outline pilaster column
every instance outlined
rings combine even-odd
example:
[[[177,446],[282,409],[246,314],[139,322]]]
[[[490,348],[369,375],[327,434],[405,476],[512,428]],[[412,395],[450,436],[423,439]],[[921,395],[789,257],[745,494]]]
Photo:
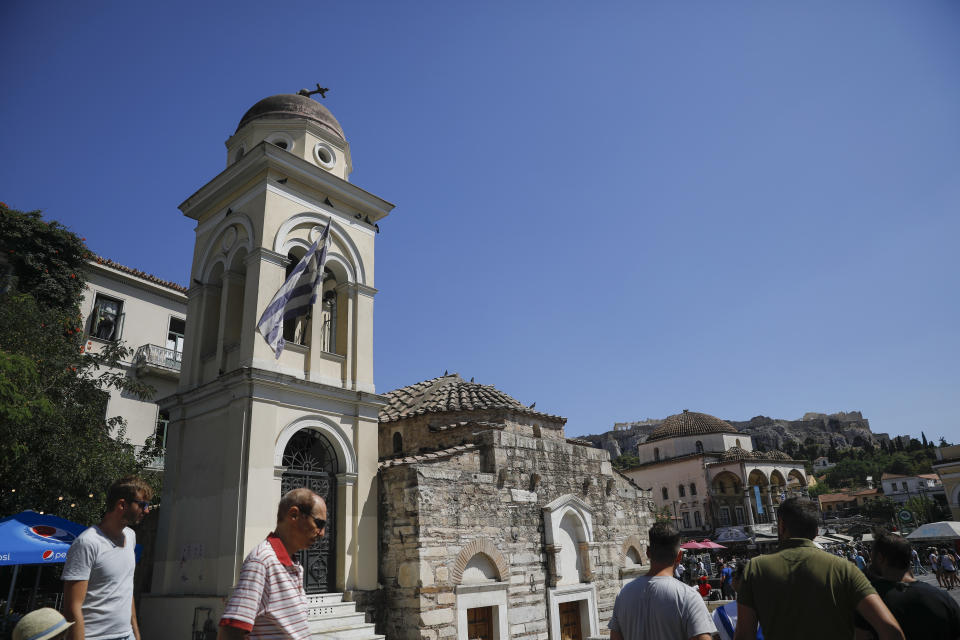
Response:
[[[755,527],[755,521],[753,513],[753,508],[750,495],[751,493],[752,487],[749,487],[744,490],[744,502],[747,514],[748,522],[751,529]]]

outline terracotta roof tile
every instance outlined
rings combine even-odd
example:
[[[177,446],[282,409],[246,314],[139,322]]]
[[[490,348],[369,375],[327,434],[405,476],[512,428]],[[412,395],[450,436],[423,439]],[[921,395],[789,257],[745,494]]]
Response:
[[[104,257],[100,256],[96,256],[91,260],[97,263],[140,278],[161,286],[183,293],[187,292],[186,287],[171,281],[167,281],[146,272],[126,266]]]
[[[695,435],[703,435],[715,433],[739,433],[734,427],[722,419],[706,414],[685,410],[681,413],[667,417],[649,436],[645,442],[649,442],[667,438]]]
[[[471,450],[476,449],[477,445],[471,443],[469,444],[459,445],[437,451],[410,456],[403,456],[379,461],[379,469],[423,462],[427,462],[449,457]]]
[[[495,409],[502,409],[533,416],[539,416],[552,420],[559,420],[565,422],[565,418],[536,411],[522,404],[514,398],[490,385],[464,381],[458,374],[451,374],[421,382],[386,393],[387,405],[380,411],[379,420],[382,424],[424,414],[463,411],[479,411]]]

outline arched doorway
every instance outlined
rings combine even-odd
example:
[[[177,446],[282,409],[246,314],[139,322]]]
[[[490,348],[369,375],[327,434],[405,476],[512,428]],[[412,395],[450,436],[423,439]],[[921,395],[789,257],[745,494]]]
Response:
[[[339,471],[336,452],[328,439],[317,430],[305,428],[297,432],[288,442],[284,450],[282,460],[283,472],[281,482],[281,495],[294,488],[307,487],[325,499],[327,510],[327,525],[324,537],[320,538],[308,549],[298,552],[297,558],[304,568],[304,588],[308,594],[334,591],[336,582],[336,532],[337,496],[336,476]]]

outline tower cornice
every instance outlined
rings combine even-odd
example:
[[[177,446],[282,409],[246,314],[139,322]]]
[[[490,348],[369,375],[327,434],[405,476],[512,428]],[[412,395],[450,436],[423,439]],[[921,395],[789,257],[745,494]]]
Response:
[[[198,220],[207,212],[229,197],[239,186],[248,183],[262,173],[272,170],[322,191],[356,209],[375,222],[387,216],[394,205],[270,143],[262,142],[245,154],[243,158],[220,173],[178,206],[185,216]]]

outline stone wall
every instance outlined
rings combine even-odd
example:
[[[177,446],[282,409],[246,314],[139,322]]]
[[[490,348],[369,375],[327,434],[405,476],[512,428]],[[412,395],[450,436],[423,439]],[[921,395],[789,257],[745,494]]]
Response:
[[[400,431],[403,442],[403,455],[411,455],[464,444],[473,441],[475,433],[495,428],[523,436],[559,440],[565,440],[563,419],[552,419],[546,415],[542,416],[519,414],[506,410],[484,411],[480,419],[476,410],[458,412],[430,413],[388,423],[381,423],[379,434],[379,457],[384,458],[394,457],[393,434]]]
[[[594,544],[584,546],[591,581],[596,588],[600,633],[605,633],[614,600],[621,587],[626,540],[645,549],[647,531],[652,524],[650,495],[613,470],[605,451],[551,439],[526,437],[495,429],[473,436],[478,449],[427,462],[383,466],[380,475],[381,491],[380,536],[382,603],[376,627],[391,640],[449,639],[457,637],[456,588],[466,562],[476,549],[488,556],[507,592],[508,635],[516,640],[547,640],[549,624],[546,591],[552,584],[552,554],[545,544],[543,506],[569,493],[584,501],[592,512]]]

